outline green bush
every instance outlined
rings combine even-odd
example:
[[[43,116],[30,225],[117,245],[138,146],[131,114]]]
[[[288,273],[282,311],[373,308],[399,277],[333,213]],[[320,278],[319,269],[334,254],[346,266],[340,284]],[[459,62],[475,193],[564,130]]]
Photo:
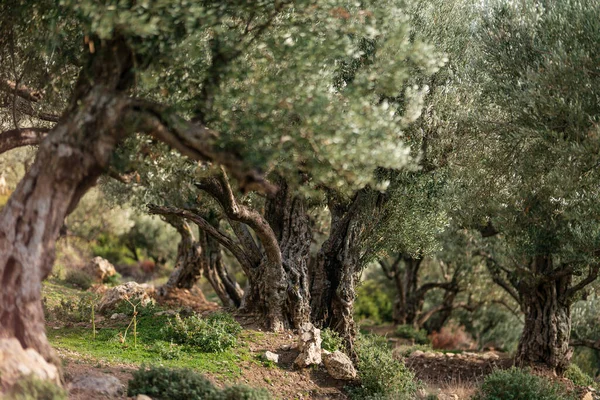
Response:
[[[416,330],[413,326],[409,325],[399,325],[396,329],[395,333],[398,337],[406,339],[413,340],[415,344],[420,344],[422,345],[431,343],[427,336],[427,331],[424,329]]]
[[[40,379],[32,375],[28,375],[17,382],[4,397],[8,400],[67,400],[67,392],[50,381]]]
[[[180,346],[173,343],[169,343],[164,341],[157,341],[151,346],[151,351],[157,353],[161,358],[166,360],[177,359],[181,357],[182,353]]]
[[[133,379],[129,381],[128,390],[128,396],[135,396],[139,394],[144,394],[158,400],[268,400],[272,398],[265,390],[258,390],[242,386],[232,386],[221,390],[213,385],[210,381],[194,371],[186,369],[170,369],[162,367],[153,367],[147,368],[143,366],[133,373]]]
[[[414,399],[419,386],[413,373],[400,361],[394,358],[385,338],[373,335],[360,335],[356,347],[358,358],[357,368],[361,384],[358,388],[351,389],[350,394],[352,399],[377,399],[388,400]]]
[[[357,296],[354,305],[354,315],[356,320],[359,321],[367,319],[372,321],[377,324],[392,321],[392,300],[389,294],[376,281],[364,281],[357,290]]]
[[[322,349],[332,352],[343,349],[343,341],[340,335],[336,332],[328,328],[321,330],[322,346],[321,344]]]
[[[477,393],[473,398],[475,400],[574,400],[575,398],[567,393],[565,388],[542,377],[533,375],[529,371],[513,367],[511,369],[505,370],[498,370],[487,376]]]
[[[592,387],[596,384],[593,378],[581,370],[577,365],[572,363],[565,372],[564,377],[572,381],[575,385],[580,386]]]
[[[178,343],[192,346],[203,352],[222,352],[236,345],[238,335],[242,329],[240,325],[228,314],[224,313],[216,313],[204,318],[194,315],[184,319],[177,315],[169,323],[164,330],[164,334],[168,339]]]
[[[115,275],[108,276],[103,279],[103,283],[111,287],[118,286],[122,277],[121,274],[117,273],[113,274]]]
[[[75,269],[70,269],[66,274],[65,278],[65,282],[66,282],[74,286],[83,290],[88,290],[92,285],[95,279],[91,275],[84,271]]]

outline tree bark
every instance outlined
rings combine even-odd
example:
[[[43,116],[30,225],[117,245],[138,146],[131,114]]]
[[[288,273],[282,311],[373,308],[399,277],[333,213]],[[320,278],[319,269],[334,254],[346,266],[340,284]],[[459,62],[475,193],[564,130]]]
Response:
[[[128,103],[118,93],[129,83],[122,80],[124,72],[132,67],[132,55],[123,41],[115,39],[101,49],[90,69],[96,79],[92,87],[84,73],[77,84],[74,98],[70,108],[39,149],[34,163],[17,187],[0,213],[0,280],[2,291],[0,298],[0,337],[16,337],[25,348],[33,348],[48,360],[61,365],[46,338],[41,298],[41,281],[48,276],[53,266],[55,242],[66,216],[76,205],[85,192],[93,185],[108,163],[113,150],[123,131],[120,127]]]
[[[336,198],[330,198],[329,205],[331,216],[331,225],[329,237],[323,244],[312,267],[310,275],[311,279],[311,299],[312,319],[314,324],[322,328],[329,328],[340,334],[349,353],[354,355],[354,343],[357,332],[353,317],[356,286],[359,281],[360,266],[360,258],[359,247],[355,243],[362,227],[360,221],[355,220],[359,205],[361,192],[349,203],[345,203]]]
[[[189,289],[193,287],[201,276],[201,259],[202,249],[199,243],[195,241],[191,228],[187,222],[179,217],[168,216],[164,219],[177,230],[181,237],[181,239],[178,245],[176,265],[167,282],[161,289],[163,295],[167,293],[174,288],[180,288]]]
[[[522,281],[519,292],[521,299],[521,307],[525,315],[525,324],[518,346],[516,358],[516,363],[521,366],[533,366],[548,368],[559,375],[563,373],[569,365],[572,354],[572,350],[569,346],[571,327],[571,317],[570,308],[572,300],[568,293],[571,278],[569,274],[557,280],[545,279],[535,280],[532,285]],[[552,260],[548,257],[537,256],[533,263],[533,270],[541,274],[548,274],[552,269]]]
[[[230,275],[223,261],[220,245],[217,241],[204,231],[199,229],[199,245],[202,250],[200,262],[201,262],[202,273],[209,283],[225,307],[230,307],[239,308],[244,292],[236,281],[234,277]],[[218,225],[218,222],[213,222],[213,225]]]

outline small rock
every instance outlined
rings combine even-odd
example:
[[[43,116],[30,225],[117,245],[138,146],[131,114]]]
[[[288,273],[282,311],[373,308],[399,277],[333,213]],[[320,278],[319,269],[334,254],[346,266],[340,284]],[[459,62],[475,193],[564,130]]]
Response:
[[[445,356],[449,358],[454,358],[456,355],[453,353],[446,353]]]
[[[102,394],[111,397],[117,397],[124,393],[125,387],[117,378],[111,375],[103,374],[97,375],[84,375],[76,377],[72,382],[67,385],[70,392],[81,391],[87,391]]]
[[[285,351],[289,351],[291,349],[291,345],[287,344],[280,346],[280,350]]]
[[[587,391],[589,392],[585,393],[581,399],[582,400],[592,400],[594,399],[593,395],[591,391]]]
[[[322,340],[320,334],[320,330],[315,327],[312,323],[305,323],[300,327],[299,332],[298,349],[300,353],[294,362],[298,367],[303,368],[313,364],[320,364],[322,360],[321,355],[321,344]]]
[[[272,362],[277,363],[279,362],[279,355],[270,351],[266,351],[263,355],[264,359],[265,359]]]
[[[165,310],[163,311],[162,311],[154,313],[154,316],[161,316],[165,315],[169,316],[173,316],[177,314],[177,311],[173,310]]]
[[[102,313],[106,313],[113,310],[119,304],[127,300],[127,299],[135,304],[139,303],[141,306],[145,306],[154,301],[148,294],[147,291],[148,289],[134,282],[127,282],[127,283],[114,287],[106,291],[98,305],[98,311]]]
[[[481,358],[485,360],[496,360],[500,358],[498,355],[492,352],[487,352],[482,355]]]
[[[437,357],[436,353],[429,351],[427,352],[426,352],[422,355],[426,358],[435,358]]]
[[[424,352],[420,350],[413,351],[410,355],[411,358],[421,357],[425,354]]]
[[[123,319],[127,317],[127,315],[123,313],[113,313],[110,318],[112,320]]]
[[[136,400],[152,400],[152,398],[148,396],[143,394],[139,394],[135,399]]]
[[[355,379],[357,374],[352,362],[349,357],[345,354],[339,351],[332,352],[334,353],[325,354],[323,361],[327,370],[331,377],[335,379],[344,380],[351,380]]]
[[[107,260],[101,257],[95,257],[84,267],[84,271],[91,275],[98,282],[102,282],[109,277],[116,275],[116,270],[114,266]]]

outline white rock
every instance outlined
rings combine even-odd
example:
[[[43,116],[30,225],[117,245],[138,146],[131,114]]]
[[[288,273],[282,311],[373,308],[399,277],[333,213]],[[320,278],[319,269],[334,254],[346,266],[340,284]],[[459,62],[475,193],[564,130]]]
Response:
[[[41,355],[31,348],[24,349],[16,338],[9,338],[7,339],[0,339],[0,388],[9,388],[24,375],[35,374],[39,379],[51,381],[59,385],[59,374],[56,366],[47,362]]]
[[[483,359],[486,360],[496,360],[500,358],[498,355],[492,352],[488,352],[481,355],[482,360]]]
[[[426,352],[422,355],[426,358],[437,358],[437,354],[433,352],[429,351],[427,352]]]
[[[117,378],[111,375],[103,374],[96,375],[83,375],[75,377],[68,385],[69,392],[77,392],[81,391],[88,392],[92,392],[105,395],[114,398],[124,393],[125,387]]]
[[[145,306],[153,302],[152,298],[147,294],[147,289],[143,287],[135,282],[127,282],[127,283],[114,287],[106,291],[101,300],[98,306],[98,311],[105,313],[111,310],[120,303],[128,299],[134,304],[140,303],[141,306]]]
[[[279,355],[275,353],[268,351],[266,351],[263,355],[264,359],[265,359],[272,362],[277,363],[279,362]]]
[[[107,260],[101,257],[95,257],[84,267],[84,271],[85,271],[93,277],[99,282],[103,282],[107,278],[116,275],[116,270],[114,266]]]
[[[305,323],[300,327],[299,332],[298,349],[300,353],[294,362],[298,367],[303,368],[313,364],[320,364],[322,360],[321,355],[321,344],[322,340],[320,334],[320,330],[314,327],[312,323]]]
[[[123,313],[113,313],[110,318],[112,320],[123,319],[127,317],[127,315]]]
[[[323,361],[327,370],[331,377],[341,380],[352,380],[356,378],[357,373],[350,358],[345,354],[339,351],[335,351],[334,353],[324,354]]]
[[[292,347],[291,345],[287,344],[280,346],[280,350],[285,351],[289,351]]]
[[[425,353],[424,352],[420,350],[417,350],[413,352],[410,354],[411,359],[412,358],[420,357],[424,356]]]
[[[143,394],[140,394],[136,396],[135,400],[152,400],[152,398],[148,396]]]

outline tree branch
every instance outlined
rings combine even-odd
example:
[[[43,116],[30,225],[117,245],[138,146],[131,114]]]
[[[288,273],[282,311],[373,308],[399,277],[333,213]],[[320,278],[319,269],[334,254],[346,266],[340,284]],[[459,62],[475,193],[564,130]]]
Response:
[[[596,280],[599,274],[600,269],[600,265],[596,264],[589,267],[588,274],[585,278],[578,283],[567,290],[566,295],[567,297],[571,297],[575,295],[578,291],[582,289],[589,284]]]
[[[569,342],[569,346],[574,347],[586,347],[597,350],[600,350],[600,339],[598,340],[576,339],[571,339]]]
[[[171,113],[164,106],[142,100],[132,99],[131,106],[135,112],[132,121],[143,132],[158,139],[192,159],[211,162],[224,166],[238,181],[241,190],[245,192],[253,190],[266,193],[272,193],[276,192],[276,187],[269,183],[258,170],[247,167],[240,156],[230,151],[220,150],[216,143],[218,134],[202,124],[203,123],[187,121]]]
[[[0,154],[18,147],[30,145],[38,145],[46,136],[50,129],[46,128],[42,128],[28,127],[30,128],[11,129],[0,134]]]
[[[31,102],[37,102],[41,100],[43,96],[42,92],[29,88],[23,85],[19,85],[18,88],[16,82],[8,80],[0,80],[0,90],[8,93],[13,94]]]
[[[198,227],[211,236],[232,253],[240,263],[245,272],[248,273],[253,266],[250,263],[247,255],[229,236],[213,227],[210,223],[192,211],[173,207],[160,206],[151,204],[147,205],[150,214],[168,216],[166,215],[175,216],[187,219],[195,223]]]

